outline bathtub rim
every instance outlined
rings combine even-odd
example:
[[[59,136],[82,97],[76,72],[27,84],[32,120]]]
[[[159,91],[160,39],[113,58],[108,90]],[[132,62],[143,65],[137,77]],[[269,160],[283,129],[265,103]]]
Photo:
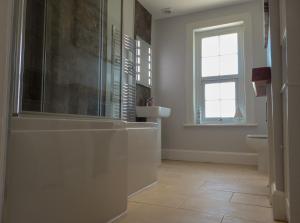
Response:
[[[80,118],[77,115],[76,118],[62,116],[46,115],[36,115],[24,115],[12,116],[10,126],[10,131],[14,132],[27,131],[60,131],[83,130],[109,130],[124,129],[128,130],[133,129],[140,129],[159,128],[158,123],[150,122],[127,122],[122,120],[108,119],[85,117],[84,116]],[[50,122],[53,121],[53,123]]]

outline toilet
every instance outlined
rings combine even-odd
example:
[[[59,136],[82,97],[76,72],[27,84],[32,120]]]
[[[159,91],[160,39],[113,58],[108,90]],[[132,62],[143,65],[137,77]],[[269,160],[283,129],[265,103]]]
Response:
[[[266,135],[247,135],[246,141],[249,148],[255,151],[258,155],[258,170],[259,172],[264,174],[268,174],[269,170],[269,155],[268,136]]]

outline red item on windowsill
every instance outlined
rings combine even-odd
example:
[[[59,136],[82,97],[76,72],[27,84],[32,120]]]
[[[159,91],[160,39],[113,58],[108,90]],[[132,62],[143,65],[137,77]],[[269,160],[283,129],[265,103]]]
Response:
[[[267,85],[271,83],[271,68],[269,67],[263,67],[259,68],[254,68],[252,71],[252,80],[255,93],[257,97],[266,96],[267,94]]]

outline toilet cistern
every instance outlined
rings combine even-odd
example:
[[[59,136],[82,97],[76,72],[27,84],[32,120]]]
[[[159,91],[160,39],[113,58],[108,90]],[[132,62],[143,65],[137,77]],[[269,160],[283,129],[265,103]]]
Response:
[[[258,156],[258,171],[265,174],[268,174],[269,170],[269,155],[268,136],[266,135],[247,135],[246,140],[248,147],[256,152]]]

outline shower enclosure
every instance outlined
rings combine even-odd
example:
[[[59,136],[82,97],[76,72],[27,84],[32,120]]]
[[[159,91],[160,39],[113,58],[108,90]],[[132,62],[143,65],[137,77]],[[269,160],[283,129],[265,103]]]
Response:
[[[48,113],[81,115],[88,116],[96,116],[119,119],[121,114],[121,88],[122,66],[122,0],[16,0],[15,37],[14,62],[14,105],[13,112],[17,114],[37,112]]]

